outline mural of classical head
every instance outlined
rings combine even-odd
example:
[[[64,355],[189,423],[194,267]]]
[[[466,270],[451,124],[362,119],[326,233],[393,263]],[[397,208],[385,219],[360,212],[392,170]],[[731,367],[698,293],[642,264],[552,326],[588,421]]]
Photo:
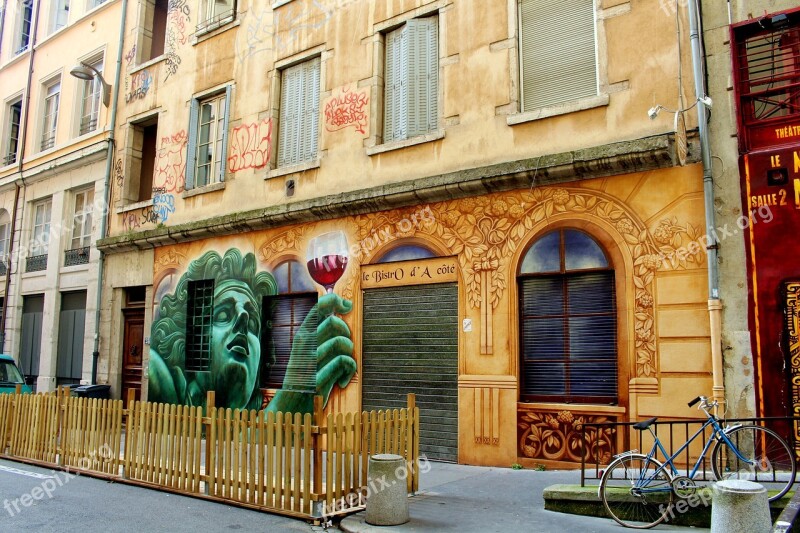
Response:
[[[204,405],[206,393],[210,390],[216,391],[216,405],[234,408],[257,408],[261,401],[259,388],[261,308],[263,296],[276,294],[276,283],[272,275],[266,272],[257,272],[255,256],[251,253],[244,255],[237,249],[230,249],[221,257],[216,251],[210,251],[192,261],[178,282],[173,294],[164,296],[160,304],[158,318],[153,325],[151,347],[149,397],[150,401],[196,405]],[[207,372],[187,372],[185,368],[187,317],[190,281],[213,280],[214,284],[210,334],[211,361]]]

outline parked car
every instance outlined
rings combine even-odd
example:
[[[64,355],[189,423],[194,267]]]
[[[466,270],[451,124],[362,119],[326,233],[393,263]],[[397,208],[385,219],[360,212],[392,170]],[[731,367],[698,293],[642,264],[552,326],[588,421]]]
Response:
[[[23,376],[17,367],[14,360],[10,355],[4,354],[0,354],[0,394],[6,393],[11,394],[15,392],[17,384],[22,384],[22,393],[32,393],[31,388],[25,384]]]

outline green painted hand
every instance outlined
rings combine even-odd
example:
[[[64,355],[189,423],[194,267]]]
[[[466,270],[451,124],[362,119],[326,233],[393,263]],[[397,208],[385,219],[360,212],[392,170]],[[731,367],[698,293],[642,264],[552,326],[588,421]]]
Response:
[[[352,303],[333,293],[322,296],[306,317],[294,340],[282,390],[278,391],[265,410],[275,412],[290,412],[313,413],[313,395],[321,395],[326,405],[335,384],[342,388],[346,387],[357,371],[357,365],[353,357],[353,344],[350,338],[351,333],[346,323],[335,314],[348,314],[352,308]]]

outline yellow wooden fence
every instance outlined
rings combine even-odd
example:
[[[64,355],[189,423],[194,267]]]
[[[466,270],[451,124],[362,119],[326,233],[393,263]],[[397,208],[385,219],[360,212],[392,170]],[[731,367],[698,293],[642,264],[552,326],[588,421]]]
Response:
[[[176,492],[304,518],[313,518],[362,507],[368,488],[367,472],[369,456],[380,453],[394,453],[404,457],[407,467],[404,473],[409,493],[418,490],[419,412],[412,394],[406,409],[323,415],[321,398],[315,398],[315,414],[272,413],[215,408],[214,394],[209,392],[206,417],[200,407],[137,402],[131,397],[125,410],[122,400],[102,400],[70,397],[66,388],[56,394],[0,395],[0,456],[47,466],[54,466]]]

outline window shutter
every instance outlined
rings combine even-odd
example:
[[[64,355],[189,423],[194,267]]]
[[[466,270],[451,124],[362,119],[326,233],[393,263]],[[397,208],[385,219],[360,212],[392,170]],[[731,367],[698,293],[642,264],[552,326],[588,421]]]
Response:
[[[408,111],[408,125],[406,137],[411,137],[427,133],[438,126],[438,30],[436,17],[421,19],[415,19],[408,22],[408,53],[409,85],[407,105]]]
[[[217,134],[222,136],[222,148],[220,156],[220,175],[217,177],[219,182],[225,182],[225,170],[227,166],[228,140],[228,136],[231,104],[233,86],[229,84],[226,88],[224,107],[224,113],[222,126],[223,131]]]
[[[405,138],[407,115],[408,63],[407,59],[408,43],[408,31],[406,26],[388,34],[386,40],[386,81],[384,123],[384,142],[396,140]]]
[[[302,64],[287,69],[283,72],[282,79],[279,142],[278,166],[284,166],[294,164],[298,159],[298,135],[300,119],[299,112],[301,104],[300,99]]]
[[[321,61],[319,57],[304,63],[303,68],[302,122],[300,135],[301,143],[301,148],[298,162],[315,160],[317,156],[318,142],[319,105],[320,83],[320,71]]]
[[[187,158],[185,184],[185,189],[189,190],[194,188],[195,172],[196,172],[198,123],[199,113],[199,102],[196,98],[191,100],[187,152]]]
[[[594,0],[520,0],[520,47],[523,111],[597,95],[598,91]]]

